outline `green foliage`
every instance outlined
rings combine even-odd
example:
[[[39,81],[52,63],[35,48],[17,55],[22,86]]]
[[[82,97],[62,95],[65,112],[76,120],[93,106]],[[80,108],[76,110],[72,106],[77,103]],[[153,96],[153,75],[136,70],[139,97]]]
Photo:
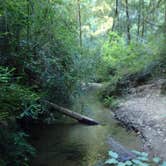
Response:
[[[52,1],[38,0],[40,1],[30,0],[31,1],[24,0],[20,2],[15,0],[11,1],[7,0],[6,3],[2,3],[1,12],[1,17],[4,18],[4,22],[3,33],[7,34],[1,42],[9,41],[5,46],[0,57],[5,54],[6,58],[4,58],[3,64],[16,68],[15,72],[17,76],[18,75],[22,76],[22,83],[29,86],[34,84],[42,89],[43,92],[45,92],[45,98],[52,101],[56,102],[60,104],[69,103],[72,92],[74,91],[77,84],[79,69],[75,67],[75,59],[80,53],[77,42],[77,35],[75,15],[74,9],[73,2],[69,2],[60,0],[56,1]]]
[[[20,165],[24,166],[28,166],[29,160],[31,156],[32,158],[35,154],[36,153],[34,148],[29,144],[27,142],[25,138],[28,136],[25,133],[21,132],[12,132],[5,129],[0,128],[0,162],[2,165],[3,166],[11,165],[16,166],[20,166]]]
[[[110,96],[118,96],[123,94],[127,92],[129,87],[130,88],[146,82],[148,80],[154,76],[162,75],[162,71],[165,70],[164,65],[162,66],[162,58],[163,57],[159,56],[160,50],[158,46],[156,45],[156,41],[151,37],[147,43],[142,43],[134,41],[129,44],[131,45],[126,45],[125,40],[114,32],[109,33],[109,38],[107,42],[105,42],[103,46],[101,59],[100,64],[101,67],[97,69],[98,77],[98,79],[104,81],[108,82],[107,86],[105,86],[105,88],[101,93],[102,97],[106,99],[106,103],[108,103],[108,101],[107,97]],[[158,43],[160,43],[163,41],[161,39],[157,38]]]
[[[13,73],[14,69],[8,69],[10,68],[0,66],[0,122],[5,121],[8,128],[4,128],[2,124],[0,127],[0,162],[2,166],[11,165],[16,166],[23,165],[27,166],[29,162],[29,157],[30,157],[34,156],[35,152],[34,148],[29,144],[27,142],[25,138],[28,136],[26,134],[22,132],[18,132],[12,129],[7,129],[9,128],[13,128],[12,123],[10,125],[10,121],[8,121],[9,117],[14,117],[19,116],[17,117],[23,118],[24,116],[29,117],[33,119],[37,118],[41,110],[41,106],[38,102],[38,101],[40,97],[37,93],[33,92],[31,89],[17,83],[17,81],[13,81]]]
[[[0,115],[1,119],[4,119],[11,115],[15,116],[19,116],[23,117],[24,115],[28,115],[33,117],[33,118],[37,117],[37,116],[41,110],[41,107],[38,101],[40,98],[39,94],[36,93],[31,90],[31,89],[24,86],[20,85],[16,83],[12,83],[12,71],[14,70],[9,70],[9,69],[4,67],[0,67],[0,85],[1,83],[0,90]]]
[[[109,107],[114,110],[115,109],[117,108],[119,103],[117,99],[112,96],[106,96],[103,100],[104,106]]]
[[[0,115],[0,121],[6,120],[9,116],[9,112],[5,112],[7,111],[3,112],[1,110]]]
[[[10,70],[6,67],[7,68],[0,66],[0,84],[8,83],[9,82],[11,77],[11,72],[15,69]]]
[[[164,166],[165,162],[164,160],[162,163],[162,160],[160,158],[156,157],[151,160],[150,158],[149,160],[148,154],[144,152],[140,152],[135,150],[131,151],[137,156],[135,159],[129,160],[122,162],[118,160],[119,156],[116,152],[110,151],[108,152],[109,156],[109,159],[104,163],[108,165],[121,166],[130,166],[128,165],[135,166],[133,165],[142,166],[147,166],[151,165],[158,166],[158,165],[162,166],[162,165]]]
[[[103,49],[102,61],[101,63],[102,68],[99,69],[99,75],[102,75],[103,79],[107,80],[114,79],[118,79],[116,78],[111,78],[114,77],[122,78],[123,76],[142,71],[143,70],[156,59],[156,54],[155,47],[153,51],[152,48],[147,44],[131,43],[130,45],[126,45],[124,40],[121,38],[115,33],[111,33],[110,36],[111,36],[109,41],[104,44]]]

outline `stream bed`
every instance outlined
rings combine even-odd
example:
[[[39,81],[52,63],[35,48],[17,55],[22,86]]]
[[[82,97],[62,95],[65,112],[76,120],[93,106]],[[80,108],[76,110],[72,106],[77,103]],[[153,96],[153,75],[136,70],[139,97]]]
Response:
[[[78,103],[82,103],[84,108],[82,113],[89,116],[89,117],[93,118],[101,123],[101,125],[91,126],[87,126],[79,123],[75,121],[64,123],[59,123],[45,127],[37,127],[33,130],[32,135],[32,143],[37,150],[37,155],[34,159],[31,164],[33,166],[102,166],[104,161],[108,158],[108,150],[111,150],[111,147],[108,143],[108,138],[111,137],[127,148],[132,149],[141,150],[142,146],[141,138],[137,136],[136,132],[128,131],[119,124],[113,117],[112,112],[108,109],[103,107],[102,103],[100,103],[95,94],[91,93],[92,94],[85,94],[81,99],[82,101]],[[77,103],[73,108],[75,110],[77,109],[79,104]]]

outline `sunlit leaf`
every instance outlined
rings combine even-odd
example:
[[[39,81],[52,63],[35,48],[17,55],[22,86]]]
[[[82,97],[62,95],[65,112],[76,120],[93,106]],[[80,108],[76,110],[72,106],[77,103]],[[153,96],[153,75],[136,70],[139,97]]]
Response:
[[[127,161],[124,163],[128,166],[132,165],[132,162],[131,161]]]
[[[149,164],[141,162],[140,160],[135,159],[131,161],[133,162],[133,163],[139,166],[148,166]]]
[[[161,159],[158,157],[156,157],[152,159],[154,163],[155,162],[157,165],[159,163]]]
[[[141,155],[141,152],[134,150],[131,151],[137,155]]]
[[[142,152],[141,151],[141,156],[148,157],[148,153]]]
[[[113,159],[109,159],[104,163],[107,164],[117,164],[119,162],[117,160],[112,158]]]
[[[118,158],[118,154],[115,152],[109,151],[108,153],[110,154],[108,155],[116,159]]]
[[[142,157],[138,157],[137,159],[143,161],[148,161],[149,159],[148,158],[143,156],[144,157],[140,156]]]
[[[139,156],[148,157],[148,153],[136,151],[137,150],[132,150],[132,152]]]

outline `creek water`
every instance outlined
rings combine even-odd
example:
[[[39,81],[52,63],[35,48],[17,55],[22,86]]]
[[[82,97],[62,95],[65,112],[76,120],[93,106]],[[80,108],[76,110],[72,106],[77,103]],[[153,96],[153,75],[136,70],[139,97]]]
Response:
[[[47,127],[37,127],[33,132],[33,137],[36,138],[32,140],[32,144],[36,147],[37,151],[37,155],[32,162],[31,166],[101,166],[108,157],[108,150],[111,150],[111,146],[109,145],[107,141],[109,137],[113,137],[117,141],[124,146],[131,149],[141,150],[142,143],[140,138],[132,131],[128,131],[119,124],[113,117],[112,112],[108,109],[103,107],[102,102],[101,104],[94,93],[86,94],[79,100],[82,102],[76,102],[73,108],[75,110],[82,107],[79,103],[83,104],[82,113],[89,116],[89,117],[93,118],[101,123],[101,125],[93,126],[88,126],[72,121],[65,123],[58,123],[54,125]]]

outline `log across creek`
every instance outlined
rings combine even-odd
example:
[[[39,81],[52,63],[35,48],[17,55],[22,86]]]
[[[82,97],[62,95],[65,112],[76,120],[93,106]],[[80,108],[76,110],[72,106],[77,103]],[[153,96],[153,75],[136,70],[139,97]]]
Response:
[[[44,102],[49,105],[53,108],[60,113],[61,113],[74,119],[80,122],[81,123],[88,125],[97,125],[100,123],[95,120],[86,116],[82,115],[71,110],[63,107],[51,102],[47,101]]]
[[[66,108],[60,106],[54,103],[47,101],[45,101],[45,103],[54,108],[56,111],[77,120],[81,123],[88,125],[97,125],[100,123],[96,121],[95,120],[88,117],[72,111]],[[132,159],[133,159],[137,156],[131,152],[132,151],[128,149],[122,145],[118,142],[116,141],[111,137],[109,137],[108,144],[112,145],[111,146],[111,149],[119,154],[119,156],[118,160],[121,161],[126,161]]]

